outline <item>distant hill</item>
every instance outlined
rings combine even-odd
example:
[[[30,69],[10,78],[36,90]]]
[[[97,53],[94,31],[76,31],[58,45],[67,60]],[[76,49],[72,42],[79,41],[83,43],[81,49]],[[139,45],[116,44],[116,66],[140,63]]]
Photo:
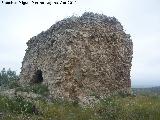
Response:
[[[147,94],[160,95],[160,86],[157,86],[157,87],[143,88],[132,88],[133,93],[136,94]]]

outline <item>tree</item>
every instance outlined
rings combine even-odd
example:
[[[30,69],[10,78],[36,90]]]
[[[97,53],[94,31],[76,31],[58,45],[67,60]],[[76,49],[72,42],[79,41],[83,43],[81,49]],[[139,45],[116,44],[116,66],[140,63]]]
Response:
[[[7,71],[5,70],[7,69],[3,68],[0,73],[0,86],[8,86],[13,83],[18,81],[19,80],[19,76],[15,74],[17,73],[16,72],[11,70],[10,67]]]

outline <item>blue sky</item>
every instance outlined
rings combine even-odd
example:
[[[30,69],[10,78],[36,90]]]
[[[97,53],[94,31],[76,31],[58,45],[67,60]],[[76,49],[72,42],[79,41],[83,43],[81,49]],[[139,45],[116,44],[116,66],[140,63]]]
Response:
[[[0,0],[0,69],[4,68],[10,68],[17,71],[19,74],[22,61],[25,53],[25,49],[27,48],[26,43],[31,37],[35,36],[42,31],[46,30],[57,21],[69,16],[76,15],[78,16],[87,11],[98,13],[102,13],[108,16],[115,16],[121,23],[124,27],[125,32],[130,34],[133,41],[134,47],[134,51],[131,74],[132,84],[133,87],[141,87],[160,86],[160,76],[159,72],[160,68],[160,32],[160,1],[158,0],[77,0],[71,5],[39,5],[29,4],[24,6],[20,4],[8,5],[2,4]],[[53,2],[59,0],[49,0]],[[32,0],[25,0],[30,2]],[[14,0],[12,1],[18,1]]]

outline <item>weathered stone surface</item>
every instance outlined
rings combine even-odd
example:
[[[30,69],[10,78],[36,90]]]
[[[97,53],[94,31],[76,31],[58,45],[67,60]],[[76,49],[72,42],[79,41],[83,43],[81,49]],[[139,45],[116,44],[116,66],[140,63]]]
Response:
[[[43,83],[48,85],[51,94],[56,98],[63,98],[69,100],[74,100],[83,101],[90,96],[96,96],[102,98],[106,96],[111,93],[121,90],[126,92],[130,92],[130,73],[133,50],[133,45],[129,34],[127,34],[123,31],[123,27],[117,19],[113,17],[108,17],[104,15],[85,12],[81,17],[72,17],[62,20],[58,22],[52,26],[46,31],[41,33],[36,36],[31,38],[27,43],[28,47],[22,63],[20,78],[21,84],[27,84],[34,81],[34,77],[37,70],[41,70],[43,78]]]
[[[28,99],[34,99],[42,97],[41,95],[33,93],[34,92],[29,92],[17,91],[14,89],[8,89],[10,90],[6,90],[0,91],[0,95],[10,97],[8,98],[13,98],[17,96],[18,96]]]

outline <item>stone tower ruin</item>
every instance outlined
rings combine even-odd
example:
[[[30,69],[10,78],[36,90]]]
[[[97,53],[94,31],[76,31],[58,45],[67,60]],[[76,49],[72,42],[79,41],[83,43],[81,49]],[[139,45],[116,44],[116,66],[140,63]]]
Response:
[[[31,38],[27,43],[28,48],[27,49],[23,60],[22,65],[20,76],[20,80],[21,84],[35,84],[40,83],[48,85],[51,94],[56,98],[62,98],[70,100],[78,100],[84,102],[86,98],[93,96],[97,96],[101,99],[109,94],[119,91],[130,92],[131,83],[130,76],[131,65],[133,50],[133,45],[131,40],[130,35],[125,33],[122,26],[118,20],[114,17],[108,17],[101,14],[97,14],[86,12],[82,16],[78,17],[73,16],[69,18],[64,19],[58,22],[52,26],[47,30]]]

